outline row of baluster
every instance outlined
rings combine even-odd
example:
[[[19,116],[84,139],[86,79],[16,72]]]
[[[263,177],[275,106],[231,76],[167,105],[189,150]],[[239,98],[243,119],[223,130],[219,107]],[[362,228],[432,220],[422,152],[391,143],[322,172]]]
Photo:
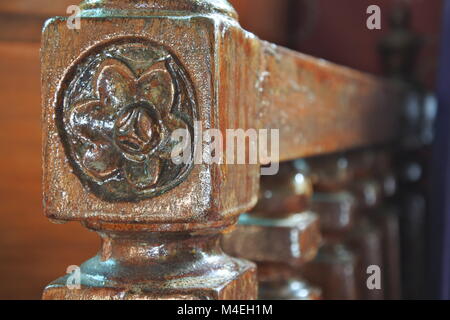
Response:
[[[400,242],[399,235],[400,210],[396,199],[397,181],[391,154],[387,149],[365,149],[338,154],[302,159],[281,164],[279,173],[274,176],[262,176],[260,198],[257,206],[253,211],[242,216],[236,229],[222,238],[222,246],[228,254],[253,261],[258,265],[259,299],[397,299],[401,298]]]

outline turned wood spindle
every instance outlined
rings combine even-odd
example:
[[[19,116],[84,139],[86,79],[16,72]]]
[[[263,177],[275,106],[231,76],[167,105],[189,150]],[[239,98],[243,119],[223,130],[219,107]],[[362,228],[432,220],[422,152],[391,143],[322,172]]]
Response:
[[[382,189],[374,170],[375,155],[372,149],[352,152],[347,155],[349,170],[353,170],[354,180],[346,187],[350,189],[356,199],[357,213],[357,220],[355,226],[349,234],[347,240],[350,247],[357,253],[359,258],[358,277],[358,283],[362,299],[373,300],[379,300],[384,299],[384,272],[382,240],[382,231],[378,225],[374,222],[374,215],[378,207],[381,203]],[[381,273],[378,275],[382,278],[380,288],[369,288],[367,284],[367,280],[370,274],[367,273],[371,266],[378,267]]]
[[[401,289],[401,264],[400,241],[400,204],[397,197],[398,189],[398,175],[393,165],[393,160],[394,154],[391,150],[387,149],[385,150],[378,150],[376,156],[376,163],[375,163],[378,180],[382,189],[382,203],[376,210],[374,217],[375,222],[380,226],[382,233],[382,240],[384,272],[385,299],[396,300],[402,298]]]
[[[401,205],[399,217],[400,223],[402,270],[402,293],[404,299],[418,299],[423,297],[426,288],[425,273],[425,264],[427,256],[426,247],[426,232],[429,191],[427,185],[427,177],[430,170],[428,162],[431,154],[430,146],[433,141],[433,126],[437,112],[437,105],[432,94],[426,92],[418,71],[420,67],[418,63],[418,58],[425,43],[421,35],[414,30],[410,5],[406,2],[399,2],[390,13],[390,30],[382,39],[379,46],[381,58],[386,76],[399,82],[409,90],[407,102],[403,110],[400,146],[396,153],[396,169],[399,173],[398,177],[399,191],[397,198]]]
[[[383,299],[388,289],[391,296],[397,296],[395,282],[398,281],[398,219],[381,207],[385,196],[391,196],[395,190],[395,181],[389,172],[384,172],[384,159],[380,157],[380,153],[373,150],[356,150],[340,155],[333,155],[307,159],[308,169],[313,178],[315,194],[313,198],[313,209],[321,216],[322,228],[326,228],[327,219],[322,217],[322,215],[330,214],[331,205],[327,208],[324,200],[340,192],[344,192],[353,198],[352,209],[354,221],[353,226],[340,234],[340,242],[344,244],[353,252],[357,259],[356,271],[354,275],[357,286],[358,298],[365,299]],[[380,288],[368,288],[367,281],[369,275],[367,271],[370,266],[375,266],[379,268],[381,277]],[[391,284],[394,288],[392,293]]]
[[[312,287],[301,277],[299,268],[310,261],[315,257],[321,241],[317,216],[308,209],[312,192],[311,183],[306,176],[296,170],[292,163],[282,163],[278,175],[261,177],[261,187],[259,200],[257,206],[249,213],[241,216],[237,229],[232,233],[224,236],[222,241],[225,251],[231,254],[257,262],[259,287],[259,299],[318,300],[321,296],[320,289]]]
[[[313,182],[314,193],[311,205],[312,210],[318,214],[322,233],[325,241],[319,250],[316,258],[302,268],[302,272],[307,280],[321,288],[323,292],[323,298],[327,300],[353,300],[361,298],[359,288],[358,276],[359,266],[359,257],[352,249],[347,246],[347,237],[356,224],[356,200],[353,194],[342,186],[354,179],[347,165],[347,160],[344,156],[336,155],[326,155],[318,157],[298,160],[297,165],[300,171],[311,178]]]

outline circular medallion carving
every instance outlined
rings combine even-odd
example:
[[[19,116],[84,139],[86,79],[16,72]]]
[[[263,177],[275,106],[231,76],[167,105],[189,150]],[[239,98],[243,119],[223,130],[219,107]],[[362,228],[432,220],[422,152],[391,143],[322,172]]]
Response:
[[[171,140],[171,133],[178,129],[187,129],[193,141],[193,124],[197,118],[196,103],[191,82],[176,57],[163,47],[148,41],[127,39],[110,43],[91,50],[69,72],[60,91],[57,109],[57,125],[68,157],[75,173],[84,185],[97,196],[108,201],[137,201],[159,195],[173,188],[185,179],[193,164],[194,144],[191,140],[191,159],[182,163],[174,163],[171,158],[172,148],[180,142]]]

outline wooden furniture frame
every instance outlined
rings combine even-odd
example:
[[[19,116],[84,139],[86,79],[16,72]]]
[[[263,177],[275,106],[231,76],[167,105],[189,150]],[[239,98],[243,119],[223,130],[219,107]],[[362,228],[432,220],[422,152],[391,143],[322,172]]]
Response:
[[[279,157],[262,161],[282,161],[388,142],[397,137],[403,91],[389,82],[262,41],[239,26],[237,12],[224,0],[88,0],[81,4],[81,29],[68,29],[67,18],[55,18],[48,21],[43,31],[42,50],[44,201],[46,216],[55,221],[79,221],[102,236],[102,246],[98,255],[81,266],[81,288],[72,290],[66,286],[68,276],[58,279],[45,289],[44,299],[253,299],[257,296],[255,265],[246,261],[229,257],[220,250],[219,235],[233,228],[240,214],[254,207],[258,199],[260,164],[231,165],[223,161],[219,164],[195,163],[193,158],[179,166],[168,165],[165,151],[167,134],[179,127],[191,130],[196,122],[204,129],[217,129],[225,135],[227,129],[279,129]],[[129,125],[137,130],[129,133]]]

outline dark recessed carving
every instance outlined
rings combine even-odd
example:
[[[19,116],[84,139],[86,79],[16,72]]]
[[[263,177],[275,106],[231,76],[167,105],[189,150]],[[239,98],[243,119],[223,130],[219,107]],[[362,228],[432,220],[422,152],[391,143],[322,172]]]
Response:
[[[193,124],[197,117],[196,104],[191,83],[187,75],[176,58],[163,47],[147,41],[129,40],[122,40],[93,50],[75,66],[64,81],[65,85],[60,93],[57,115],[57,122],[65,149],[76,174],[85,186],[100,198],[110,201],[137,201],[161,194],[181,183],[186,177],[193,164],[192,157],[195,150],[191,149],[191,159],[187,163],[175,164],[170,157],[173,147],[179,141],[172,141],[171,134],[174,130],[181,129],[188,130],[193,140]]]

